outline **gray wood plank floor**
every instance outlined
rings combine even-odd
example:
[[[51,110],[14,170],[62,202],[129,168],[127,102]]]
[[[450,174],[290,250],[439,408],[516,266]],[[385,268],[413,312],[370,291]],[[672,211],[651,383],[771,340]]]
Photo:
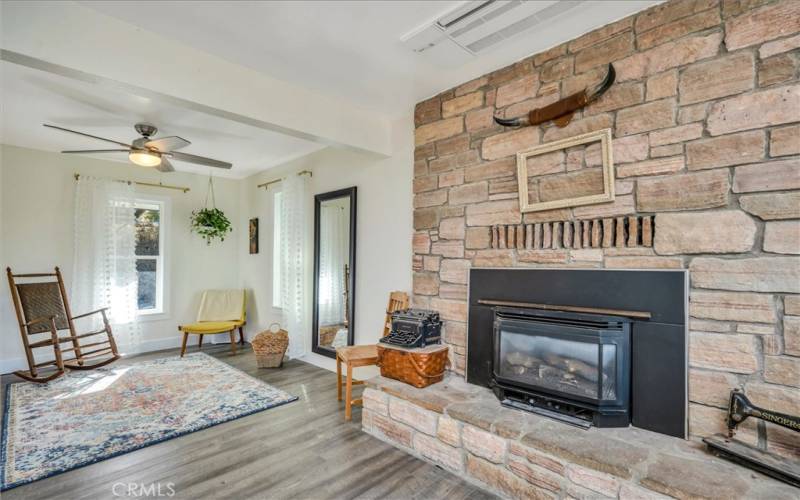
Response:
[[[265,498],[330,499],[353,498],[432,499],[481,499],[493,496],[445,471],[413,457],[360,431],[361,409],[355,409],[352,422],[344,423],[342,403],[336,401],[335,374],[300,361],[290,361],[281,369],[258,369],[251,349],[232,356],[227,346],[205,346],[203,351],[275,386],[300,397],[299,401],[242,418],[10,490],[1,494],[4,500],[51,498],[78,499],[117,498],[124,487],[116,485],[161,483],[162,493],[166,493],[168,483],[172,483],[176,498]],[[127,358],[123,363],[177,354],[178,350],[168,350]],[[2,403],[5,399],[6,384],[20,380],[7,374],[2,377]]]

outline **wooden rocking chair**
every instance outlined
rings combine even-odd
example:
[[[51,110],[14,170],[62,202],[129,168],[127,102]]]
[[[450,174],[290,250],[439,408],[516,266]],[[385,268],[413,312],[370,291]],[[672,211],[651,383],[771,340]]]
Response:
[[[120,358],[107,316],[104,308],[75,316],[71,313],[60,268],[56,267],[54,273],[15,274],[7,267],[7,274],[29,370],[13,372],[18,376],[29,381],[43,383],[54,379],[64,374],[66,369],[89,370],[106,365]],[[82,334],[77,334],[74,323],[75,319],[87,317],[101,313],[104,327],[99,330]],[[34,348],[51,347],[54,353],[54,360],[36,363],[33,353]],[[105,340],[87,343],[81,340],[102,334],[106,335]],[[49,338],[31,342],[29,336],[49,332]],[[40,374],[39,368],[54,366],[55,371],[46,375]],[[58,337],[59,330],[69,330],[69,336]],[[31,279],[35,281],[24,283],[17,283],[16,278]],[[73,352],[73,357],[65,360],[61,355],[67,352]],[[59,344],[70,341],[71,347],[63,350]],[[85,364],[89,359],[101,359],[91,364]],[[54,277],[55,281],[41,281],[41,279]]]

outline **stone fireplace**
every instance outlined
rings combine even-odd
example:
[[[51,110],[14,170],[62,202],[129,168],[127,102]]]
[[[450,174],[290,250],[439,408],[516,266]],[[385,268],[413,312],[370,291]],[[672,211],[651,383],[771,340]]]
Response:
[[[671,0],[449,89],[415,106],[413,305],[440,311],[453,368],[444,382],[421,390],[378,377],[364,391],[363,430],[510,498],[590,498],[723,497],[792,498],[797,490],[711,456],[696,443],[700,438],[724,431],[729,391],[741,386],[755,405],[790,414],[800,414],[800,138],[800,1]],[[512,302],[649,312],[650,319],[611,314],[631,321],[631,427],[582,429],[503,405],[492,392],[495,322],[521,314]],[[606,128],[611,129],[616,198],[612,202],[522,214],[519,203],[516,154],[537,145]],[[599,82],[610,62],[616,68],[617,82],[599,99],[578,112],[564,129],[551,123],[505,130],[492,117],[517,118]],[[500,372],[502,384],[518,375],[556,373],[569,385],[580,382],[564,360],[545,360],[547,349],[528,346]],[[795,459],[800,453],[799,435],[768,423],[744,422],[736,438]],[[626,273],[638,277],[632,303],[612,302],[621,288],[616,279]],[[585,148],[566,168],[598,167],[599,149]],[[587,287],[586,275],[602,274],[606,287]],[[526,388],[545,393],[542,380],[526,380]],[[557,280],[538,274],[557,270],[566,273]],[[563,183],[560,194],[569,199],[571,183]],[[592,369],[592,353],[577,359]],[[529,273],[529,279],[517,279],[506,273]],[[676,283],[660,282],[671,275]]]
[[[731,388],[742,387],[755,404],[790,414],[800,414],[800,156],[800,95],[798,47],[800,3],[789,0],[748,2],[672,0],[445,91],[416,105],[415,112],[413,305],[438,310],[445,321],[443,339],[449,344],[454,374],[472,380],[469,274],[479,268],[527,269],[684,270],[688,275],[688,309],[684,317],[688,348],[684,421],[693,440],[723,431],[727,398]],[[617,196],[613,202],[540,212],[519,212],[515,153],[539,144],[611,127]],[[493,122],[492,116],[517,117],[578,91],[602,78],[609,62],[616,68],[617,81],[603,97],[580,111],[564,129],[550,124],[506,130]],[[795,458],[800,452],[798,435],[770,424],[744,426],[737,438]],[[587,149],[582,164],[588,165],[596,152]]]

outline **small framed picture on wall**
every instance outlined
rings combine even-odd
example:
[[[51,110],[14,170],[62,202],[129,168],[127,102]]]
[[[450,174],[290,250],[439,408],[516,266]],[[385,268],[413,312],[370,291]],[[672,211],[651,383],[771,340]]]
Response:
[[[249,254],[257,254],[259,251],[259,237],[258,239],[259,219],[257,218],[251,218],[249,221]]]

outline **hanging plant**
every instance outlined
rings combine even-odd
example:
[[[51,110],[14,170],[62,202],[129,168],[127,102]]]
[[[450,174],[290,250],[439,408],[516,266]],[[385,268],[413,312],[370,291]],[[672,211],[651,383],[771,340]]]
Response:
[[[206,197],[205,208],[193,211],[191,217],[191,231],[201,235],[206,241],[209,246],[213,239],[217,238],[221,241],[224,241],[225,235],[233,230],[231,222],[220,209],[216,208],[214,195],[213,180],[209,175],[209,184]],[[212,208],[208,207],[209,194],[212,201]]]
[[[206,240],[209,245],[213,239],[218,238],[223,241],[226,234],[232,230],[231,223],[222,211],[216,208],[205,208],[192,212],[191,221],[191,227],[192,231],[200,235]]]

